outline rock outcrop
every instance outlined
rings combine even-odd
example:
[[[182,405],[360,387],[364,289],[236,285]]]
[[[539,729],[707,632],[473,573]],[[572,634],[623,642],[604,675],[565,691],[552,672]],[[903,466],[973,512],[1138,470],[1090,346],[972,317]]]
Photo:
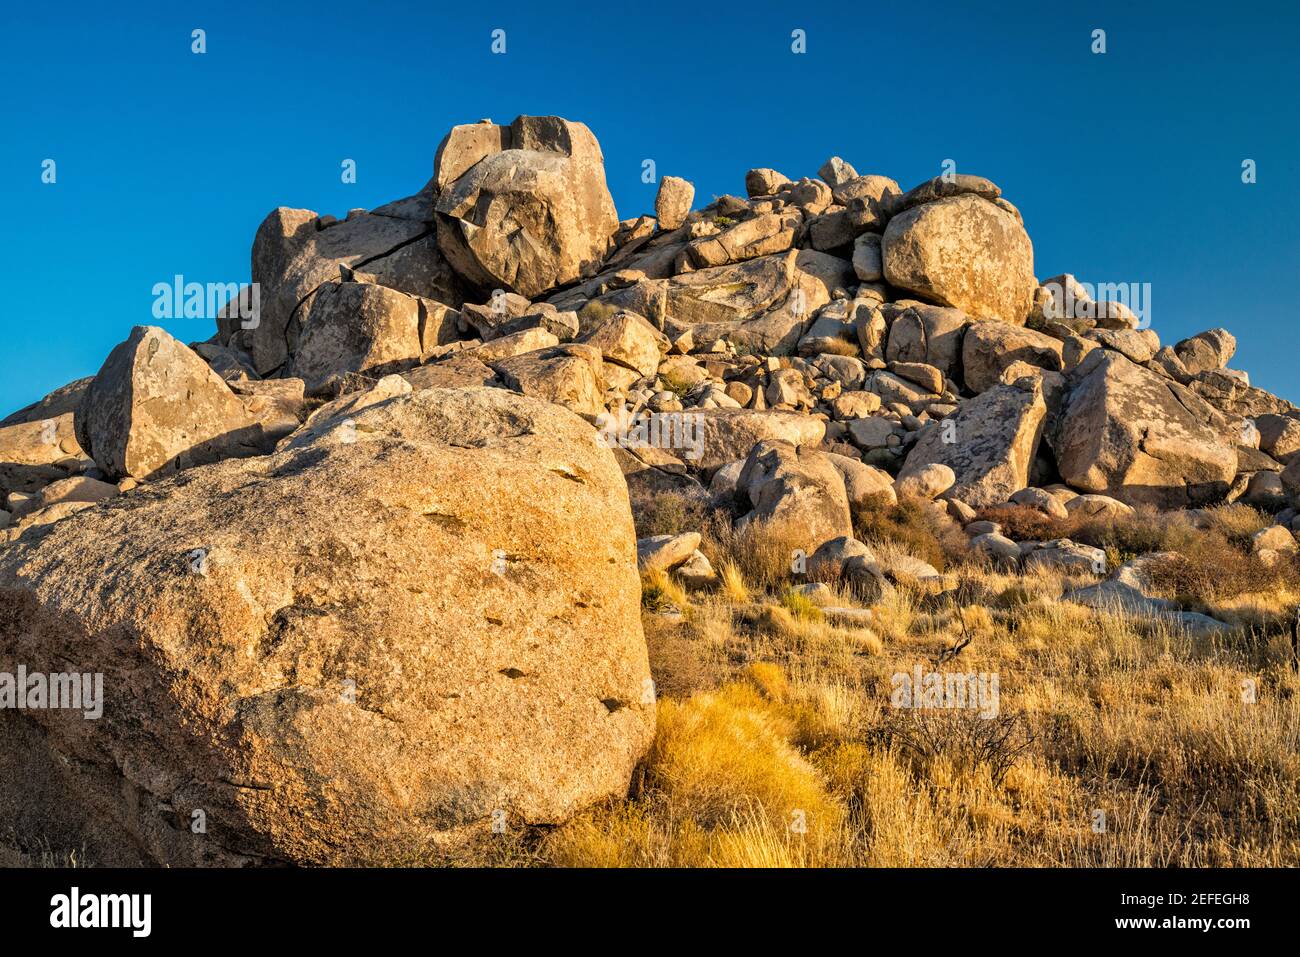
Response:
[[[266,451],[267,437],[240,400],[198,355],[157,327],[138,326],[111,353],[86,392],[75,416],[78,441],[105,474],[115,478],[151,478],[194,465]]]
[[[1300,411],[1230,367],[1237,340],[1217,328],[1167,344],[1124,302],[1064,274],[1037,281],[1029,225],[993,181],[972,175],[939,176],[904,192],[894,180],[832,156],[813,177],[750,169],[743,195],[719,195],[697,208],[691,181],[664,175],[652,203],[620,221],[607,187],[600,144],[586,125],[554,116],[456,125],[437,147],[431,180],[411,196],[342,218],[281,206],[255,231],[251,285],[221,312],[213,337],[187,346],[156,327],[136,327],[100,369],[0,421],[0,667],[103,673],[103,719],[0,709],[0,833],[31,847],[87,847],[103,863],[414,863],[448,859],[492,822],[556,825],[596,802],[624,795],[654,732],[654,694],[640,622],[639,570],[648,576],[653,613],[702,588],[747,593],[720,544],[779,533],[810,566],[788,597],[800,609],[844,592],[872,604],[898,586],[939,607],[973,597],[949,550],[1011,573],[1069,583],[1066,600],[1210,633],[1226,626],[1151,598],[1131,566],[1107,582],[1105,553],[1083,540],[1104,524],[1146,522],[1148,509],[1187,510],[1180,521],[1210,523],[1195,507],[1242,500],[1271,514],[1241,557],[1271,567],[1294,560],[1300,515]],[[943,550],[920,557],[877,537],[906,519]],[[862,627],[872,609],[823,607],[834,627]],[[188,827],[196,811],[209,823],[204,837]]]

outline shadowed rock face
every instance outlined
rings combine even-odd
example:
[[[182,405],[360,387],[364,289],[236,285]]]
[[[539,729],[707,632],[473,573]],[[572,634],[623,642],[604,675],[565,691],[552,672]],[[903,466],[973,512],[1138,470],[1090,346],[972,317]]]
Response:
[[[1039,332],[1005,323],[985,321],[974,323],[966,330],[962,347],[962,369],[965,385],[970,391],[979,393],[998,383],[1003,371],[1018,361],[1053,372],[1061,371],[1063,343],[1059,340]]]
[[[257,231],[252,250],[252,278],[263,291],[256,325],[244,331],[229,326],[225,334],[246,336],[257,371],[263,375],[280,367],[295,351],[315,293],[323,285],[360,273],[365,279],[405,293],[459,306],[463,300],[462,284],[439,252],[433,237],[432,195],[426,192],[368,213],[361,213],[330,225],[310,210],[280,208],[269,214]]]
[[[1072,375],[1073,384],[1055,434],[1054,447],[1062,477],[1071,486],[1082,491],[1107,494],[1130,504],[1149,503],[1167,508],[1200,504],[1222,497],[1237,471],[1237,451],[1228,439],[1229,426],[1220,414],[1190,390],[1108,350],[1094,350]]]
[[[198,468],[64,520],[0,551],[0,670],[102,671],[106,701],[98,722],[60,711],[26,711],[2,747],[40,747],[26,768],[46,790],[65,796],[39,829],[52,839],[71,805],[94,840],[125,833],[144,859],[164,864],[233,863],[244,859],[340,864],[419,861],[488,823],[495,810],[527,823],[557,823],[592,801],[623,794],[653,732],[654,708],[640,619],[634,536],[625,488],[611,452],[592,440],[589,426],[562,409],[493,388],[411,392],[315,425],[312,434],[271,456]],[[209,833],[193,836],[188,826],[194,809],[205,811]],[[13,792],[0,796],[0,811],[25,805]]]
[[[970,321],[968,316],[959,309],[931,306],[908,300],[887,304],[881,309],[888,325],[888,335],[885,357],[889,362],[913,362],[929,364],[950,378],[959,378],[964,332]]]

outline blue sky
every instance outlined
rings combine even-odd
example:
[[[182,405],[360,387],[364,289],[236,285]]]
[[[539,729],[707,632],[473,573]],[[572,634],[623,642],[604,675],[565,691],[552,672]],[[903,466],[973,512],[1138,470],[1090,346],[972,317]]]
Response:
[[[791,176],[812,175],[832,153],[909,187],[940,172],[943,160],[996,181],[1026,217],[1040,279],[1066,270],[1089,282],[1151,282],[1153,325],[1165,343],[1220,324],[1238,336],[1237,359],[1255,383],[1296,401],[1293,282],[1300,273],[1300,66],[1300,4],[1223,4],[1196,10],[1189,4],[926,3],[816,4],[663,1],[647,4],[478,3],[303,3],[137,4],[8,5],[0,38],[5,289],[0,315],[0,416],[99,366],[134,324],[153,322],[151,288],[178,273],[195,282],[248,281],[252,234],[269,209],[284,204],[337,215],[411,194],[429,178],[434,150],[448,126],[487,117],[504,123],[521,113],[561,115],[588,123],[602,144],[610,187],[622,218],[652,210],[655,187],[641,182],[642,160],[695,182],[698,206],[717,193],[743,193],[746,169],[770,165]],[[208,338],[212,323],[183,319],[163,324],[185,342]],[[507,54],[491,54],[491,31],[506,30]],[[57,161],[57,183],[41,183],[42,160]],[[1258,163],[1258,183],[1240,182],[1245,158]],[[357,183],[341,183],[342,160],[356,160]],[[206,30],[207,53],[190,52],[194,28]],[[807,53],[790,52],[794,29],[807,31]],[[1106,29],[1106,54],[1090,52],[1096,28]]]

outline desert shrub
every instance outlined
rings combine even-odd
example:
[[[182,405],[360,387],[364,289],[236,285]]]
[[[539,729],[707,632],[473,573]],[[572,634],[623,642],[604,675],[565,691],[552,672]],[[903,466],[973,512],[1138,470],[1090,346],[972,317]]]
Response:
[[[658,696],[687,697],[696,692],[715,690],[729,674],[725,664],[708,639],[706,615],[685,621],[675,621],[659,616],[642,616],[651,673]]]
[[[764,698],[778,703],[783,702],[790,696],[790,686],[788,678],[780,666],[772,662],[754,662],[745,671],[744,676]]]
[[[560,867],[624,868],[666,865],[656,831],[652,805],[645,802],[610,802],[588,811],[551,835],[546,842],[546,850],[551,862]]]
[[[1148,552],[1180,549],[1198,536],[1197,530],[1187,521],[1174,513],[1162,513],[1148,506],[1139,507],[1133,514],[1114,517],[1073,514],[1065,518],[1055,518],[1031,506],[1007,505],[979,511],[978,518],[1001,524],[1003,534],[1017,541],[1068,538],[1074,541],[1107,550],[1110,560],[1121,562]]]
[[[1243,595],[1300,589],[1300,568],[1294,556],[1284,555],[1269,566],[1219,530],[1206,530],[1172,554],[1152,563],[1149,574],[1153,585],[1159,593],[1193,607],[1208,602],[1221,601]]]
[[[968,539],[958,525],[930,503],[910,498],[901,498],[895,505],[884,495],[872,497],[854,507],[852,517],[855,536],[863,542],[893,542],[914,556],[927,562],[940,571],[965,560],[969,555]]]
[[[986,508],[977,511],[977,519],[994,522],[1000,525],[1002,534],[1017,541],[1030,540],[1048,540],[1067,536],[1061,531],[1069,524],[1064,520],[1053,518],[1035,507],[1022,505],[1006,505],[993,508]]]
[[[804,620],[820,621],[824,617],[820,608],[805,594],[792,588],[788,588],[783,594],[781,600],[783,606],[787,609],[797,618]]]
[[[830,354],[839,356],[856,357],[861,356],[861,349],[856,343],[845,340],[837,339],[832,341],[825,343],[822,350],[823,354]]]
[[[596,300],[592,300],[587,302],[579,312],[580,327],[584,330],[593,327],[599,326],[613,317],[618,310],[612,304]]]
[[[1241,548],[1248,549],[1250,545],[1250,539],[1255,533],[1272,524],[1272,518],[1254,507],[1239,502],[1226,504],[1207,509],[1204,513],[1209,530],[1220,533],[1231,542]]]
[[[794,582],[793,565],[796,553],[809,554],[809,545],[805,535],[778,522],[751,522],[738,529],[729,516],[720,511],[712,512],[706,527],[701,549],[716,567],[732,566],[741,583],[776,592]]]
[[[986,768],[993,786],[999,785],[1017,761],[1033,745],[1033,737],[1024,716],[1014,713],[985,717],[971,709],[942,709],[920,710],[899,709],[887,711],[876,732],[888,746],[896,747],[924,767],[942,759],[954,767]]]
[[[633,487],[630,494],[631,506],[637,537],[642,538],[657,535],[673,535],[694,531],[701,531],[709,522],[712,510],[708,502],[700,498],[670,491],[649,492],[639,487]]]

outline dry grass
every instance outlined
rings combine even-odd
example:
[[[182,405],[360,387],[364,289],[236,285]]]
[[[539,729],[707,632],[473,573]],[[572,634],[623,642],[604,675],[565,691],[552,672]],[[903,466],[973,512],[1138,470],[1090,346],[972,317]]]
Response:
[[[734,604],[747,604],[751,598],[750,590],[738,565],[731,558],[723,561],[719,571],[720,581],[720,592],[728,601]]]
[[[691,608],[691,603],[685,588],[666,572],[660,569],[653,569],[642,575],[642,605],[653,611],[675,610],[685,612]]]
[[[904,504],[902,512],[871,517],[874,528],[903,526],[926,560],[937,544],[969,604],[946,602],[900,587],[872,608],[871,628],[838,626],[791,589],[788,538],[711,531],[707,546],[724,579],[713,594],[695,596],[689,616],[668,620],[647,610],[646,624],[661,701],[658,734],[628,799],[593,809],[539,839],[528,861],[577,866],[1292,866],[1300,864],[1300,684],[1283,627],[1299,592],[1285,570],[1262,579],[1233,572],[1215,594],[1220,615],[1235,610],[1244,627],[1224,638],[1195,640],[1163,625],[1094,612],[1059,600],[1063,590],[1078,582],[1057,574],[1003,575],[962,562],[942,546],[943,530]],[[891,707],[891,677],[919,666],[927,670],[998,675],[998,717],[992,721],[961,711],[916,711]],[[1214,549],[1245,557],[1244,544],[1263,517],[1236,509],[1215,514],[1205,531],[1172,526],[1153,539],[1161,548],[1176,540],[1193,568],[1207,567]],[[1107,543],[1121,549],[1154,534],[1142,514]]]
[[[780,591],[790,583],[802,558],[805,563],[814,548],[797,530],[780,527],[772,523],[752,524],[737,529],[727,516],[715,513],[703,529],[703,538],[700,548],[716,567],[728,564],[734,567],[741,580],[752,587],[769,591]]]

